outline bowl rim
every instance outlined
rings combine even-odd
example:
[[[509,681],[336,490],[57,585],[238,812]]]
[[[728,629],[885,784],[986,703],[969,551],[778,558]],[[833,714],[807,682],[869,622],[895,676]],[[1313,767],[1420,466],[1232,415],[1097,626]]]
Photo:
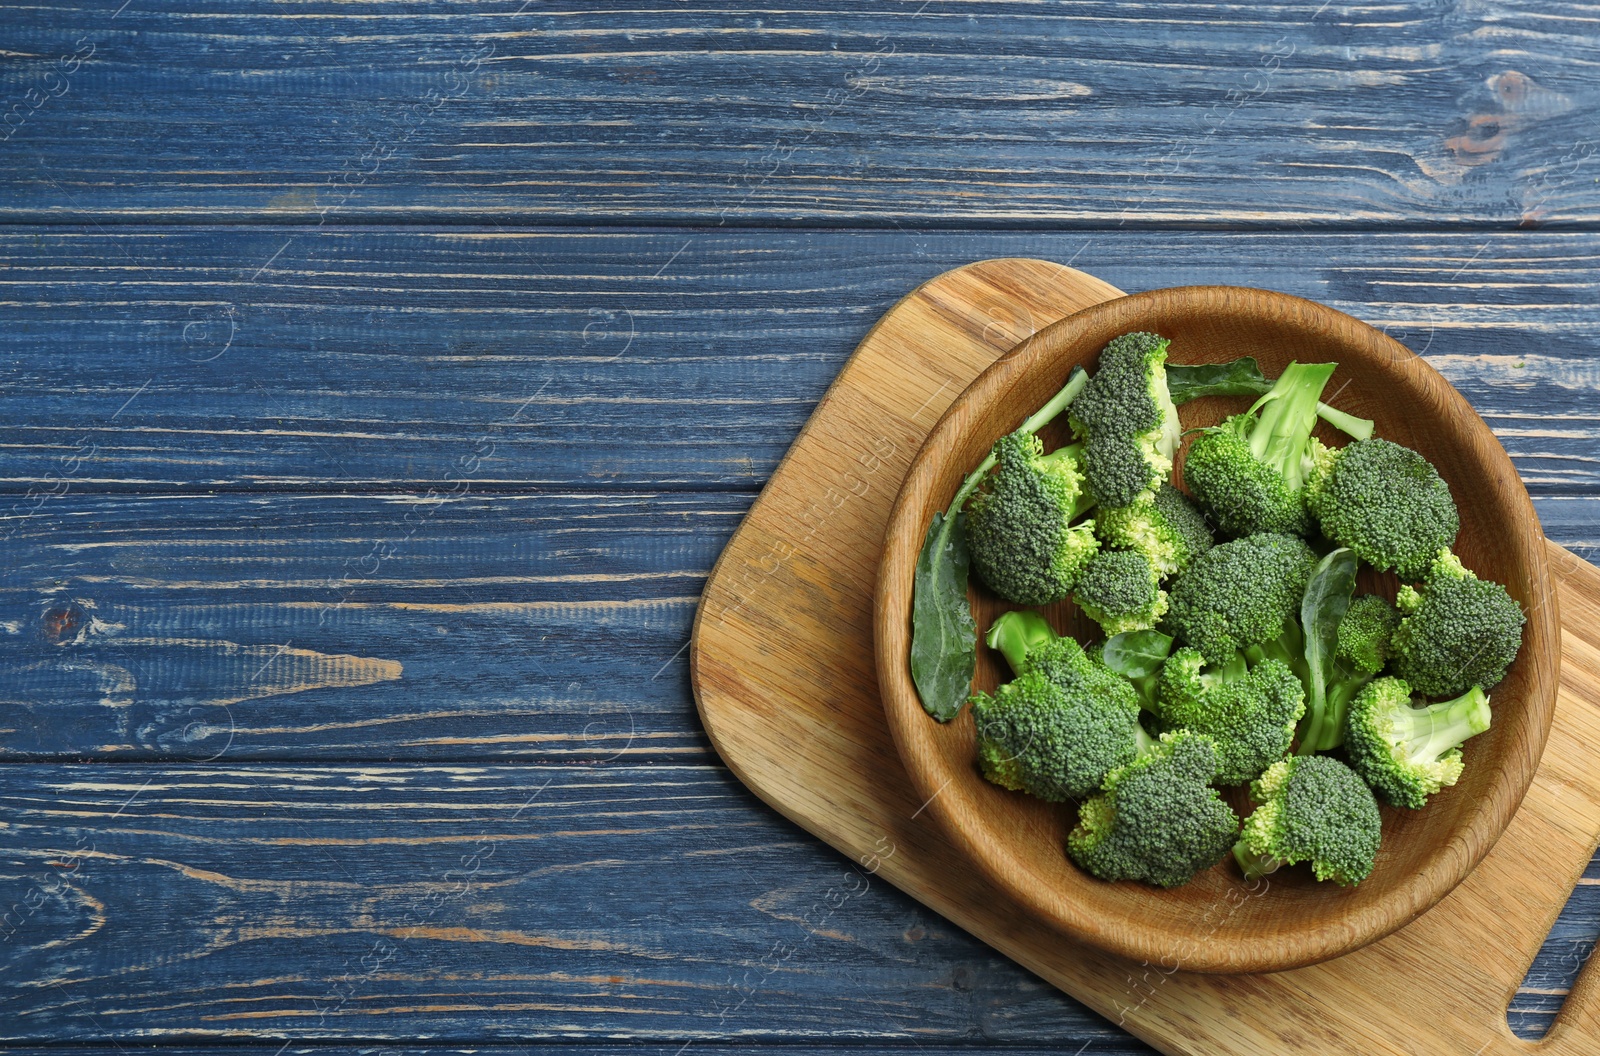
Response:
[[[1204,285],[1157,289],[1108,300],[1062,318],[1024,340],[981,372],[947,409],[914,456],[887,522],[874,599],[874,647],[882,702],[897,751],[927,811],[974,863],[1041,923],[1066,936],[1125,958],[1163,965],[1171,963],[1173,942],[1188,939],[1180,967],[1190,971],[1229,973],[1278,971],[1311,964],[1353,951],[1403,927],[1437,903],[1471,873],[1503,833],[1530,786],[1549,733],[1559,674],[1559,619],[1542,530],[1527,491],[1503,447],[1464,397],[1422,358],[1369,324],[1317,302],[1275,291],[1236,286]],[[1264,299],[1287,325],[1326,327],[1337,341],[1375,343],[1389,354],[1392,369],[1410,372],[1416,382],[1436,392],[1448,413],[1460,415],[1490,443],[1479,445],[1525,514],[1508,527],[1506,547],[1519,553],[1538,603],[1528,605],[1521,662],[1533,663],[1526,700],[1518,710],[1505,764],[1472,813],[1449,836],[1455,853],[1439,854],[1375,902],[1330,921],[1280,933],[1270,942],[1211,934],[1200,942],[1129,919],[1111,928],[1103,911],[1086,911],[1062,891],[1039,891],[1013,880],[1023,867],[1007,841],[989,841],[963,823],[947,787],[955,783],[931,738],[940,725],[922,707],[909,673],[911,579],[932,512],[946,507],[955,489],[935,506],[927,498],[943,467],[938,452],[962,436],[973,408],[983,408],[1058,347],[1075,341],[1081,331],[1118,319],[1117,333],[1142,329],[1137,320],[1168,308],[1236,309],[1245,298],[1258,311]]]

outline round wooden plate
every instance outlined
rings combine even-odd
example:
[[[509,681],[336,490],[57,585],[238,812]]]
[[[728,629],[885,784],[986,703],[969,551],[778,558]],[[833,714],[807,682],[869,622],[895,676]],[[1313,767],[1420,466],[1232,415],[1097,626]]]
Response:
[[[1519,805],[1537,766],[1552,716],[1559,665],[1558,623],[1545,566],[1545,545],[1531,502],[1504,450],[1477,414],[1445,380],[1405,347],[1357,319],[1313,302],[1269,291],[1229,287],[1184,287],[1128,296],[1090,307],[1039,332],[980,375],[946,413],[916,457],[889,520],[878,585],[875,627],[878,674],[887,717],[905,766],[931,811],[984,872],[1045,925],[1120,955],[1170,969],[1233,973],[1274,971],[1310,964],[1357,949],[1405,925],[1445,896],[1487,853]],[[1371,877],[1354,889],[1314,881],[1304,867],[1282,869],[1263,882],[1247,883],[1229,860],[1176,889],[1164,890],[1130,882],[1105,883],[1079,870],[1064,854],[1076,810],[998,788],[978,774],[970,709],[943,725],[923,712],[908,667],[912,570],[930,522],[990,447],[1059,389],[1073,366],[1091,367],[1111,338],[1139,329],[1171,338],[1170,363],[1221,362],[1249,354],[1273,377],[1290,361],[1339,363],[1324,400],[1375,422],[1377,435],[1414,448],[1430,459],[1449,484],[1462,514],[1456,552],[1478,575],[1504,583],[1528,615],[1521,654],[1492,697],[1494,727],[1465,745],[1465,776],[1418,812],[1384,808],[1382,848]],[[1206,398],[1181,408],[1185,428],[1209,424],[1248,405],[1247,399]],[[1008,606],[975,586],[971,596],[980,629]],[[975,688],[988,689],[1001,680],[1000,664],[980,645]],[[1090,637],[1068,602],[1048,610],[1058,630]],[[1043,433],[1047,448],[1067,439],[1063,422]]]

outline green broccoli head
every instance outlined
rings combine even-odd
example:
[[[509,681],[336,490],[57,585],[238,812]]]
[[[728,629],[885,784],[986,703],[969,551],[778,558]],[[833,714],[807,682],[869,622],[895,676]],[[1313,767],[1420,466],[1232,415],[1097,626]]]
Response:
[[[1061,638],[1028,653],[1029,669],[991,694],[977,693],[971,699],[981,769],[988,779],[1006,788],[1026,792],[1052,802],[1083,799],[1097,789],[1109,771],[1132,760],[1148,738],[1138,724],[1139,706],[1131,685],[1087,656],[1073,639]]]
[[[1253,458],[1247,436],[1248,425],[1255,422],[1254,415],[1240,415],[1228,419],[1220,426],[1196,435],[1184,458],[1184,483],[1208,509],[1226,535],[1239,536],[1268,531],[1303,535],[1307,531],[1308,518],[1302,493],[1291,489],[1277,471]]]
[[[1114,507],[1127,506],[1142,494],[1154,491],[1169,474],[1181,434],[1177,411],[1168,392],[1165,367],[1168,341],[1156,334],[1137,332],[1117,337],[1101,352],[1097,370],[1069,409],[1069,421],[1078,436],[1084,439],[1084,468],[1089,488],[1102,506]]]
[[[1046,677],[1064,688],[1090,695],[1101,693],[1108,694],[1121,700],[1123,696],[1119,687],[1127,685],[1126,681],[1101,662],[1097,649],[1092,651],[1084,648],[1075,639],[1058,637],[1052,641],[1040,644],[1027,653],[1030,667],[1042,671]]]
[[[1391,603],[1380,596],[1369,594],[1353,599],[1338,627],[1335,657],[1353,673],[1370,676],[1379,672],[1388,661],[1392,650],[1392,638],[1400,616]]]
[[[1488,690],[1499,682],[1519,651],[1525,618],[1519,605],[1499,583],[1479,579],[1447,550],[1441,550],[1428,571],[1420,589],[1401,587],[1397,601],[1402,616],[1392,636],[1392,670],[1422,695],[1433,698],[1459,695],[1474,685]]]
[[[1356,772],[1388,802],[1396,806],[1417,809],[1424,806],[1429,796],[1456,783],[1464,769],[1459,745],[1489,728],[1492,716],[1488,696],[1476,685],[1456,699],[1422,707],[1412,706],[1412,687],[1401,678],[1385,677],[1371,681],[1351,703],[1347,718],[1345,752]]]
[[[968,547],[973,565],[984,582],[1001,597],[1020,604],[1043,605],[1067,597],[1082,567],[1099,548],[1091,522],[1072,527],[1069,521],[1087,505],[1077,448],[1063,448],[1045,457],[1038,439],[1023,429],[1001,438],[995,445],[996,469],[967,506],[965,519]]]
[[[1068,854],[1082,867],[1102,880],[1138,880],[1164,887],[1178,886],[1219,861],[1236,841],[1238,816],[1209,784],[1216,772],[1217,754],[1211,739],[1184,730],[1169,733],[1131,762],[1108,773],[1103,793],[1082,805],[1077,826],[1067,838]]]
[[[1283,534],[1263,533],[1217,545],[1196,559],[1189,571],[1178,577],[1171,589],[1169,609],[1164,626],[1180,640],[1200,651],[1210,663],[1219,665],[1244,648],[1280,638],[1293,621],[1318,558],[1302,539]]]
[[[1318,881],[1331,880],[1342,886],[1354,886],[1370,874],[1381,839],[1381,818],[1372,792],[1350,767],[1329,756],[1293,756],[1272,764],[1252,786],[1252,796],[1258,806],[1245,822],[1235,853],[1241,862],[1285,864],[1309,862]]]
[[[1154,627],[1167,610],[1168,596],[1159,586],[1160,578],[1145,555],[1132,551],[1102,550],[1092,558],[1084,568],[1074,588],[1074,599],[1083,612],[1100,625],[1107,636]]]
[[[1176,649],[1163,665],[1157,695],[1156,715],[1167,729],[1186,729],[1208,736],[1215,742],[1218,755],[1217,782],[1234,785],[1254,779],[1289,750],[1297,724],[1306,709],[1304,684],[1285,663],[1269,658],[1250,668],[1238,654],[1219,667],[1206,668],[1202,654],[1190,647]]]
[[[1313,490],[1312,510],[1324,534],[1380,571],[1394,569],[1402,580],[1422,579],[1438,551],[1453,545],[1459,528],[1459,516],[1448,487],[1431,463],[1417,452],[1385,439],[1358,440],[1337,452],[1324,482]]]
[[[1153,495],[1143,493],[1134,503],[1119,507],[1098,507],[1096,514],[1096,530],[1105,545],[1117,549],[1130,550],[1143,554],[1163,578],[1186,570],[1194,559],[1215,545],[1212,533],[1202,513],[1182,492],[1164,481]]]
[[[1324,449],[1310,436],[1316,425],[1319,397],[1336,364],[1290,364],[1266,394],[1247,412],[1230,417],[1217,426],[1202,431],[1190,445],[1184,461],[1184,480],[1192,494],[1209,512],[1224,534],[1236,537],[1267,532],[1306,535],[1309,523],[1304,486],[1316,471]]]
[[[1310,442],[1308,467],[1302,489],[1302,495],[1308,512],[1313,520],[1322,495],[1343,452],[1343,448],[1330,448],[1313,437]],[[1371,436],[1369,429],[1366,435]]]

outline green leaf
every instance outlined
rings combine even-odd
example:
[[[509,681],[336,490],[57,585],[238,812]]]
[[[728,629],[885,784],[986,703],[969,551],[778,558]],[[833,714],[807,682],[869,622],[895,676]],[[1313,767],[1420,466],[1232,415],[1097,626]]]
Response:
[[[970,692],[976,657],[976,627],[967,598],[969,563],[964,530],[964,512],[949,517],[943,512],[935,513],[917,563],[913,591],[910,661],[912,676],[925,710],[942,723],[957,716]]]
[[[1173,638],[1151,628],[1114,635],[1107,640],[1102,651],[1103,664],[1131,680],[1156,674],[1172,650]]]
[[[1168,390],[1174,403],[1181,404],[1205,396],[1218,395],[1231,396],[1262,395],[1271,389],[1273,383],[1263,375],[1255,359],[1251,357],[1244,357],[1230,362],[1214,364],[1166,364]]]
[[[1309,677],[1307,713],[1301,727],[1297,754],[1304,755],[1330,748],[1337,743],[1342,731],[1334,729],[1327,705],[1327,690],[1332,679],[1338,627],[1350,605],[1360,560],[1348,549],[1339,547],[1321,560],[1312,574],[1302,601],[1301,622],[1305,635],[1305,654]]]
[[[968,475],[954,497],[948,510],[934,516],[919,557],[913,584],[911,663],[912,676],[925,711],[943,723],[958,714],[969,693],[976,657],[976,627],[966,595],[969,569],[963,506],[996,460],[992,449],[985,459]],[[1064,386],[1046,404],[1023,422],[1019,429],[1035,434],[1066,409],[1086,385],[1089,376],[1080,368],[1074,368]]]

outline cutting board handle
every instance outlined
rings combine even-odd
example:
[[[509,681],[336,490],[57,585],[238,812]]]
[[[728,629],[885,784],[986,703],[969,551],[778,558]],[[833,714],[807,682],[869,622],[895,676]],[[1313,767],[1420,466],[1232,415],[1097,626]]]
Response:
[[[1600,972],[1600,958],[1591,954],[1581,970],[1547,1036],[1539,1047],[1540,1051],[1559,1056],[1570,1053],[1574,1056],[1592,1056],[1600,1047]]]

